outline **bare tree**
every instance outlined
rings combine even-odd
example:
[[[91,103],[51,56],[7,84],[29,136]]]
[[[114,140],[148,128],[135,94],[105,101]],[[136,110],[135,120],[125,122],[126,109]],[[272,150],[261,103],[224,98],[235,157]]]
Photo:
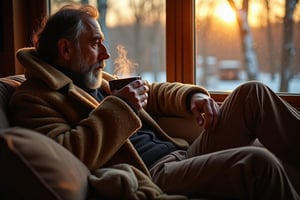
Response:
[[[133,31],[134,29],[133,35],[134,33],[134,54],[136,59],[135,59],[137,63],[143,63],[143,52],[145,52],[146,51],[141,48],[148,46],[148,48],[152,48],[152,47],[148,45],[155,42],[152,41],[156,38],[155,35],[160,25],[161,17],[164,8],[163,3],[161,0],[151,0],[153,1],[145,0],[129,0],[129,7],[131,8],[135,21]],[[151,29],[148,29],[147,33],[142,32],[145,24],[152,27]],[[146,34],[148,38],[147,42],[144,38],[143,41],[141,37],[145,38]],[[159,67],[154,65],[153,68],[157,67]],[[148,44],[145,45],[144,41]]]
[[[293,32],[294,24],[293,17],[296,6],[296,4],[300,1],[298,0],[286,0],[285,5],[285,13],[283,25],[283,38],[282,51],[281,70],[281,74],[280,91],[288,91],[289,83],[289,81],[292,77],[292,62],[294,55],[295,57],[296,51],[293,42]]]
[[[209,31],[210,31],[212,18],[213,16],[213,12],[212,12],[215,8],[216,1],[214,0],[212,0],[208,2],[208,6],[207,13],[204,15],[206,16],[202,23],[199,22],[199,26],[200,24],[201,26],[202,33],[200,37],[198,37],[198,42],[197,46],[199,49],[199,53],[201,48],[202,59],[203,58],[202,62],[202,66],[203,72],[200,80],[200,84],[204,86],[207,86],[207,79],[209,70],[208,68],[207,49],[207,39]],[[197,9],[201,10],[200,9],[200,8],[204,2],[205,1],[198,1]],[[201,19],[196,19],[199,20]],[[201,38],[201,42],[200,40]]]
[[[268,48],[269,58],[270,68],[271,78],[273,81],[275,77],[276,65],[275,67],[274,50],[273,39],[272,26],[270,18],[270,9],[271,11],[270,4],[270,0],[265,0],[266,9],[267,27],[267,32]]]
[[[249,1],[247,0],[243,0],[242,7],[241,9],[237,8],[236,4],[235,4],[234,0],[228,0],[229,3],[231,7],[235,12],[237,17],[237,21],[239,26],[241,39],[242,47],[243,51],[245,68],[248,76],[248,80],[255,80],[257,77],[258,71],[258,67],[257,58],[255,50],[253,46],[253,39],[250,27],[249,28],[248,17],[248,13]]]

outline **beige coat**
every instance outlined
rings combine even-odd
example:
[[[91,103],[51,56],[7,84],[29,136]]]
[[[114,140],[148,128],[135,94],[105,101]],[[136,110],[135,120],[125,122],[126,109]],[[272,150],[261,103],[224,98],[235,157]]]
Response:
[[[140,112],[139,116],[120,98],[113,96],[108,96],[100,104],[91,96],[77,86],[73,84],[72,80],[50,65],[42,61],[35,56],[35,49],[31,48],[25,48],[19,50],[16,55],[25,68],[25,75],[27,80],[21,85],[12,97],[10,104],[10,108],[13,114],[12,119],[16,125],[36,130],[52,138],[65,147],[86,164],[92,172],[98,168],[120,163],[127,163],[133,165],[149,176],[149,172],[128,138],[140,128],[143,120],[149,123],[157,133],[162,135],[166,139],[171,140],[180,148],[184,149],[188,147],[188,142],[184,139],[187,133],[184,126],[181,133],[175,133],[182,139],[176,138],[172,133],[164,131],[155,120],[162,117],[184,118],[191,121],[192,116],[188,105],[190,92],[200,92],[208,94],[206,90],[199,86],[177,83],[156,83],[150,85],[148,104],[146,108]],[[104,73],[102,86],[105,91],[110,94],[108,80],[117,78],[107,73]]]

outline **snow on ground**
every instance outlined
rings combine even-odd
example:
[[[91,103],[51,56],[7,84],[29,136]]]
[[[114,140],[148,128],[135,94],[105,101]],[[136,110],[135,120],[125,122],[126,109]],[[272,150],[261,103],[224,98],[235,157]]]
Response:
[[[246,78],[245,73],[241,72],[239,80],[220,80],[220,78],[215,74],[208,76],[207,81],[207,85],[204,87],[211,91],[231,91],[235,88],[240,84],[244,82],[245,82]],[[276,73],[274,80],[272,80],[270,74],[268,73],[260,73],[258,77],[258,81],[260,81],[268,85],[273,91],[278,92],[279,90],[280,79],[280,75]],[[149,81],[150,83],[155,82],[162,82],[166,81],[166,76],[165,72],[161,72],[157,73],[156,74],[155,76],[153,72],[145,72],[141,74],[141,75],[143,79]],[[295,75],[293,79],[290,80],[289,89],[288,93],[295,93],[300,94],[300,73],[299,75]],[[201,73],[197,73],[197,82],[200,82]]]
[[[242,74],[242,78],[239,80],[219,80],[219,78],[215,76],[210,76],[207,87],[205,87],[209,90],[226,91],[230,91],[237,87],[237,86],[242,83],[247,79],[245,79]],[[268,73],[260,73],[258,77],[258,81],[260,81],[264,83],[270,87],[273,91],[277,92],[279,91],[280,83],[280,78],[279,74],[276,74],[274,79],[272,81],[270,74]],[[290,80],[289,85],[289,93],[296,93],[300,94],[300,76],[294,76],[294,78]]]

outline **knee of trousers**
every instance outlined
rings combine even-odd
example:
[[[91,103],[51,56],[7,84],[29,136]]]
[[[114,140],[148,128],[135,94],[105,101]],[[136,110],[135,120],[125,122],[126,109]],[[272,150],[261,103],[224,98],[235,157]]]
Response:
[[[257,81],[250,81],[246,82],[242,84],[238,87],[237,86],[237,90],[254,91],[259,90],[263,89],[261,90],[264,90],[268,88],[264,83]]]
[[[272,173],[272,174],[277,171],[280,171],[284,168],[278,158],[269,151],[267,149],[260,147],[247,147],[242,149],[241,149],[239,153],[241,156],[240,160],[237,162],[241,162],[241,164],[244,164],[246,168],[248,168],[251,172],[256,174],[256,176],[263,175],[265,175],[265,173]]]

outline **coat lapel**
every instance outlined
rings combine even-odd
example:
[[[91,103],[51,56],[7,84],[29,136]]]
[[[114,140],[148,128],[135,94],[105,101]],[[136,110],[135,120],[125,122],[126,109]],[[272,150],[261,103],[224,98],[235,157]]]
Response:
[[[35,48],[29,47],[31,48],[23,48],[17,51],[17,58],[21,61],[23,65],[27,66],[26,70],[31,72],[29,73],[24,72],[26,76],[37,77],[41,79],[52,89],[57,91],[65,87],[68,88],[68,95],[82,103],[84,105],[91,109],[96,108],[99,104],[94,98],[82,89],[76,86],[71,79],[51,65],[38,58],[36,52]],[[115,79],[115,77],[103,71],[103,76],[102,87],[107,94],[111,94],[109,87],[108,80]]]

